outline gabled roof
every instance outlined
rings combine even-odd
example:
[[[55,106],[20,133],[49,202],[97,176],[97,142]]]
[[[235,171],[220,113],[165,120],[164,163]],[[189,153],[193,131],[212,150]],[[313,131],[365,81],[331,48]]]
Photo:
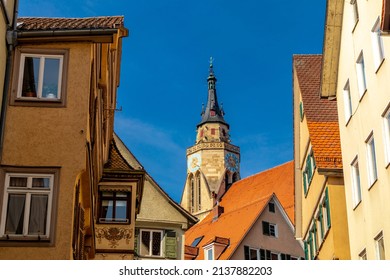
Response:
[[[294,222],[294,202],[293,161],[281,165],[241,180],[234,183],[225,194],[219,205],[224,208],[224,212],[219,216],[217,220],[213,220],[214,214],[212,210],[202,221],[192,227],[185,233],[186,245],[190,245],[196,238],[204,236],[197,246],[199,249],[199,253],[196,259],[204,259],[203,246],[207,245],[213,240],[229,240],[229,245],[220,256],[219,259],[229,259],[235,251],[251,228],[263,211],[272,197],[276,195],[287,214],[289,220]]]
[[[134,155],[126,146],[116,133],[114,133],[113,138],[114,147],[110,149],[113,150],[111,158],[112,157],[115,165],[120,166],[125,166],[126,163],[130,168],[140,170],[144,170],[143,166],[141,164],[138,160]],[[145,171],[145,177],[160,193],[168,202],[170,204],[179,212],[188,219],[190,225],[194,224],[199,220],[187,211],[180,205],[173,200],[158,184],[149,174]],[[119,157],[115,154],[119,151],[122,163],[120,163]]]
[[[124,26],[124,16],[105,16],[103,17],[98,17],[76,18],[56,18],[34,17],[22,17],[18,18],[17,23],[17,31],[32,31],[65,30],[72,30],[95,29],[116,29]]]
[[[339,131],[337,105],[337,101],[334,99],[321,98],[320,93],[320,86],[322,55],[294,55],[293,60],[293,64],[297,77],[302,98],[303,108],[308,125],[309,133],[317,166],[321,169],[342,169],[342,163],[340,137]]]

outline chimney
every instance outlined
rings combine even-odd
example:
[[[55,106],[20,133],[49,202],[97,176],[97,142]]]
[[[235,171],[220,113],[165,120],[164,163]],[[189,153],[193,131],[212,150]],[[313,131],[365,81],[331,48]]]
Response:
[[[224,213],[224,208],[222,206],[221,207],[217,201],[217,204],[214,206],[213,211],[213,221],[216,221],[218,219],[220,215]]]

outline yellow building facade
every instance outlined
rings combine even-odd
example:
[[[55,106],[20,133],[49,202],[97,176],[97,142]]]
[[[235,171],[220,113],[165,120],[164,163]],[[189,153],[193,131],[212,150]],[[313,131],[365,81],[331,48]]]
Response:
[[[134,255],[134,240],[135,218],[140,206],[145,172],[133,167],[121,154],[113,138],[113,123],[116,100],[116,91],[119,84],[122,38],[128,34],[123,17],[72,18],[18,18],[17,45],[13,53],[11,81],[7,92],[6,117],[0,172],[0,259],[132,259]]]
[[[390,1],[373,1],[355,0],[343,2],[343,14],[340,54],[338,66],[337,91],[337,96],[345,185],[346,202],[349,228],[349,236],[352,259],[390,259],[390,225],[389,221],[390,207],[388,201],[390,197],[390,98],[388,90],[388,81],[390,73],[390,66],[388,60],[390,54],[389,21]]]
[[[294,143],[295,185],[295,237],[305,243],[305,258],[310,260],[317,259],[349,259],[348,226],[346,213],[342,164],[338,127],[336,101],[319,97],[320,85],[321,67],[323,59],[323,55],[295,55],[293,59],[294,91],[293,97],[294,109]]]

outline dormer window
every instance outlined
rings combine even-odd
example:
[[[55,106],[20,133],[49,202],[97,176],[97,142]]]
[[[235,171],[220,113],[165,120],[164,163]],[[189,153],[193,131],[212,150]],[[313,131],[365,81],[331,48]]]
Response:
[[[99,222],[104,223],[130,223],[130,192],[118,191],[102,191],[100,194],[100,215]]]

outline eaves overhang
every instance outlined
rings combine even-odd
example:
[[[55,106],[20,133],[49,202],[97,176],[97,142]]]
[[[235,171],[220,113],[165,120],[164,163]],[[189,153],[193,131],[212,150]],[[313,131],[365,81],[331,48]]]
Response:
[[[338,68],[340,51],[343,11],[345,0],[327,0],[325,22],[323,49],[323,53],[320,90],[320,94],[321,98],[332,98],[336,97]]]

